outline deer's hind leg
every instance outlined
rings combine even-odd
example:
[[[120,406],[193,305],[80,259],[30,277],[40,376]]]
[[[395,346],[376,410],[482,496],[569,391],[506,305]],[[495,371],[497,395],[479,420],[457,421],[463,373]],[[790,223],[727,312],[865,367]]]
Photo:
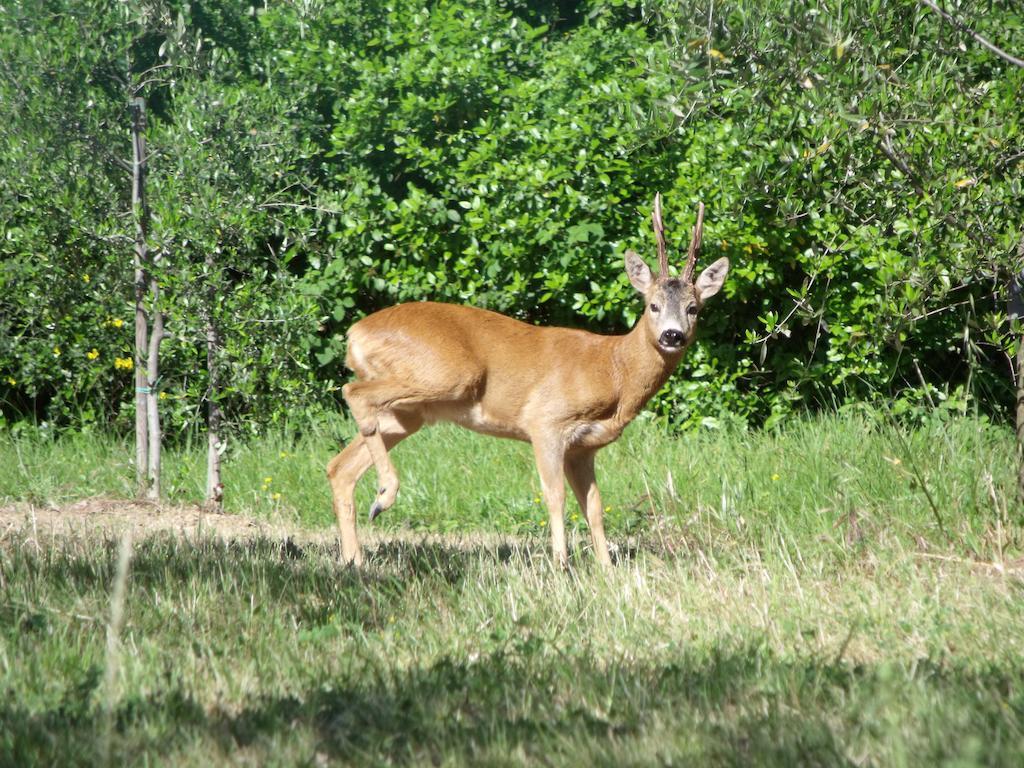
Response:
[[[359,434],[369,458],[377,473],[378,485],[376,497],[370,512],[371,519],[390,507],[396,500],[399,484],[397,472],[389,457],[383,434],[382,421],[396,400],[408,393],[400,383],[387,380],[379,381],[364,381],[356,380],[345,385],[342,391],[359,429]]]
[[[384,419],[388,416],[403,422],[415,422],[415,429],[422,425],[423,418],[419,411],[427,404],[448,400],[459,400],[476,386],[476,376],[463,381],[457,369],[449,381],[429,382],[412,385],[408,382],[393,378],[351,381],[342,388],[343,395],[349,406],[378,477],[378,491],[370,513],[372,519],[393,505],[399,489],[399,477],[388,455]]]
[[[355,487],[359,479],[374,463],[365,438],[362,434],[357,434],[353,440],[327,464],[327,474],[332,490],[333,506],[340,530],[343,562],[359,565],[363,561],[357,534],[354,495]],[[422,426],[422,419],[412,414],[399,414],[389,412],[378,415],[378,434],[384,446],[385,454],[399,442],[415,432]],[[371,509],[371,520],[376,516]]]

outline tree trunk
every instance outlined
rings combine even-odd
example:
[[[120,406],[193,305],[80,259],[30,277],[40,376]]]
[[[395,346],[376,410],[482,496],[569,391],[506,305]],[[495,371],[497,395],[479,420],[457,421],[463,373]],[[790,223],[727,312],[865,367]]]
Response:
[[[208,252],[205,259],[207,270],[207,284],[202,311],[206,334],[208,385],[207,397],[208,417],[208,443],[207,466],[206,505],[211,511],[220,512],[222,508],[223,492],[224,488],[221,480],[220,463],[222,448],[220,435],[221,413],[217,399],[220,390],[219,369],[219,356],[221,343],[215,317],[215,311],[218,292],[218,281],[216,277],[216,266],[212,252]]]
[[[1011,325],[1011,332],[1017,336],[1017,348],[1015,364],[1016,388],[1016,440],[1018,471],[1017,494],[1018,507],[1024,510],[1024,269],[1024,237],[1023,235],[1017,247],[1017,257],[1009,290],[1008,315]]]
[[[1024,331],[1018,334],[1018,347],[1016,357],[1016,427],[1018,474],[1017,496],[1020,507],[1024,508]]]
[[[159,308],[159,286],[152,272],[153,258],[148,248],[149,214],[145,191],[147,164],[145,136],[146,118],[146,107],[144,98],[136,96],[130,100],[133,154],[132,173],[132,201],[135,224],[134,266],[135,322],[135,344],[134,357],[136,424],[136,474],[138,495],[157,500],[160,495],[161,434],[158,407],[158,395],[155,388],[159,375],[159,347],[164,337],[164,318]],[[149,314],[146,308],[147,288],[151,303]],[[152,328],[149,328],[150,313],[152,317]]]
[[[148,321],[145,306],[148,254],[148,212],[145,199],[146,150],[145,143],[145,100],[139,96],[130,101],[133,155],[132,170],[132,207],[135,223],[134,266],[135,328],[134,356],[137,495],[142,496],[147,495],[149,478],[149,441],[147,397],[150,387],[145,363],[148,335]]]
[[[148,481],[147,498],[154,500],[159,499],[161,492],[161,447],[162,437],[158,406],[158,397],[157,384],[159,377],[159,348],[164,336],[164,316],[158,307],[159,289],[156,278],[151,276],[150,281],[153,323],[149,340],[148,351],[147,373],[149,384],[147,388],[146,399],[148,422]]]

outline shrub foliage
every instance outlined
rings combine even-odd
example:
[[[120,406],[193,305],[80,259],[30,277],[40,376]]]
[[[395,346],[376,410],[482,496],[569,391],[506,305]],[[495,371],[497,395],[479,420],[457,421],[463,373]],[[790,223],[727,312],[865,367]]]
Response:
[[[899,410],[927,401],[999,411],[1010,400],[1012,343],[1003,303],[1022,248],[1024,154],[1019,113],[1024,74],[919,3],[837,0],[683,0],[560,2],[524,0],[273,3],[253,9],[229,2],[32,0],[0,8],[0,163],[0,397],[7,420],[30,415],[57,423],[128,424],[131,399],[131,231],[127,89],[133,83],[151,103],[149,197],[171,337],[165,345],[164,403],[173,428],[185,430],[201,419],[206,387],[198,288],[216,280],[229,386],[221,398],[229,415],[253,429],[334,403],[343,371],[344,330],[362,314],[395,302],[425,299],[473,303],[526,319],[622,333],[640,310],[621,268],[625,248],[653,252],[647,213],[655,191],[666,195],[666,227],[680,257],[698,200],[708,205],[703,259],[728,255],[734,266],[724,295],[706,314],[702,338],[653,407],[670,425],[713,425],[724,419],[770,424],[795,409],[874,397],[895,398]],[[956,17],[1007,51],[1024,52],[1024,16],[1013,0],[961,0]],[[218,271],[203,266],[212,251]]]

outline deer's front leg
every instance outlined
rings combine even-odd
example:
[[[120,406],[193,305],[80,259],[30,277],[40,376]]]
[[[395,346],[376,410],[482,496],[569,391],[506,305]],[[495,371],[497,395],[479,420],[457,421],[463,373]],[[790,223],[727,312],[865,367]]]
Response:
[[[563,476],[564,448],[559,440],[540,438],[532,441],[543,494],[548,508],[553,557],[560,567],[567,568],[568,560],[564,523],[565,486]]]
[[[581,508],[587,520],[591,535],[595,556],[600,565],[607,567],[611,565],[608,547],[604,531],[602,502],[596,479],[594,464],[596,450],[588,450],[566,454],[565,459],[565,474]]]

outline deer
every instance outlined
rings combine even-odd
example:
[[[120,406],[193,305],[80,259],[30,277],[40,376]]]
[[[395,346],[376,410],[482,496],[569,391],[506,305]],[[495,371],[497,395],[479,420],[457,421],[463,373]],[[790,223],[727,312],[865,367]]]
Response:
[[[572,328],[536,326],[483,308],[426,301],[397,304],[365,316],[349,328],[346,365],[356,376],[341,389],[357,427],[357,434],[326,466],[339,530],[342,562],[358,566],[364,561],[356,529],[354,493],[357,481],[372,465],[378,479],[376,495],[369,512],[370,522],[395,503],[400,479],[388,452],[425,425],[448,421],[482,434],[528,442],[532,448],[547,511],[553,559],[562,569],[569,567],[564,521],[566,479],[588,524],[594,554],[601,567],[612,565],[603,522],[604,509],[595,474],[596,451],[615,441],[675,370],[695,336],[697,317],[705,302],[720,291],[728,273],[729,260],[722,256],[693,279],[703,231],[704,205],[700,202],[682,275],[677,278],[670,274],[659,193],[655,197],[652,215],[658,258],[657,274],[633,249],[624,253],[626,276],[645,301],[644,314],[625,335],[601,335]]]

